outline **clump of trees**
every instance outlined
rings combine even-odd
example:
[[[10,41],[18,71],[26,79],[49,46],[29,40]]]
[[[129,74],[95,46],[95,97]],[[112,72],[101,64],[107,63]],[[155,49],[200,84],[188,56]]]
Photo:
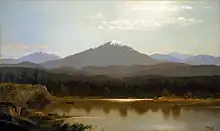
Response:
[[[61,96],[79,96],[84,97],[89,96],[112,97],[121,97],[128,98],[126,97],[145,98],[152,98],[164,96],[170,97],[177,96],[188,98],[220,98],[220,76],[206,76],[184,77],[159,77],[141,76],[137,76],[125,78],[118,79],[105,76],[88,76],[80,74],[73,75],[52,73],[44,70],[32,69],[21,69],[11,68],[6,71],[6,69],[2,72],[0,68],[0,82],[12,82],[20,84],[39,84],[46,85],[49,91],[52,95]]]

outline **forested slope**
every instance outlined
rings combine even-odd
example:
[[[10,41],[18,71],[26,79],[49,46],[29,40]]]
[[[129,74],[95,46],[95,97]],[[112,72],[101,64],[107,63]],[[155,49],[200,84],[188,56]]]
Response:
[[[115,78],[102,75],[98,75],[90,76],[78,74],[72,75],[63,74],[59,73],[55,73],[49,72],[45,70],[26,68],[0,68],[0,78],[1,82],[12,82],[20,84],[39,84],[46,85],[47,89],[52,95],[61,96],[78,96],[85,97],[89,96],[108,97],[133,97],[142,98],[149,97],[172,96],[191,97],[206,98],[210,97],[215,98],[219,98],[220,90],[220,76],[216,75],[193,76],[177,77],[166,76],[154,75],[146,75],[129,77],[119,78]]]

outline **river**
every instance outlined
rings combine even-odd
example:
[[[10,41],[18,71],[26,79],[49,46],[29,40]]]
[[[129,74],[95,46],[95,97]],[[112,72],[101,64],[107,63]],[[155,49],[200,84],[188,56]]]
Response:
[[[174,104],[162,103],[151,103],[146,100],[76,100],[73,105],[69,104],[61,104],[63,103],[55,104],[46,109],[61,115],[74,115],[77,117],[70,118],[65,121],[72,123],[77,122],[81,122],[92,125],[95,131],[220,131],[220,109],[216,106],[197,106],[189,107],[175,106]]]

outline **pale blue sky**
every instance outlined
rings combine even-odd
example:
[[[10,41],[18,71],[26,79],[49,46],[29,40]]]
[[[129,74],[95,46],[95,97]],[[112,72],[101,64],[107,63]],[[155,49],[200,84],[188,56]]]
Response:
[[[131,1],[112,1],[108,0],[104,1],[87,1],[67,0],[69,1],[50,0],[46,1],[42,0],[35,1],[29,0],[0,0],[0,17],[2,53],[3,57],[19,57],[29,53],[42,50],[56,53],[63,57],[69,55],[74,54],[87,49],[99,46],[109,40],[116,40],[121,42],[121,44],[130,46],[139,51],[146,54],[175,52],[191,54],[207,54],[220,56],[220,4],[219,0],[196,0],[188,1],[184,0],[168,1],[141,1],[137,2]]]

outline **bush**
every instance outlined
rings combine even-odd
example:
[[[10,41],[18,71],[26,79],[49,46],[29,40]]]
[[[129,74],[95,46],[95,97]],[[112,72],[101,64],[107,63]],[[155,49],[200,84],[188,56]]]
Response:
[[[67,123],[63,122],[65,121],[59,120],[61,121],[57,121],[52,125],[53,129],[54,127],[56,131],[84,131],[92,129],[92,126],[90,125],[85,125],[81,123],[76,123],[71,125]]]

